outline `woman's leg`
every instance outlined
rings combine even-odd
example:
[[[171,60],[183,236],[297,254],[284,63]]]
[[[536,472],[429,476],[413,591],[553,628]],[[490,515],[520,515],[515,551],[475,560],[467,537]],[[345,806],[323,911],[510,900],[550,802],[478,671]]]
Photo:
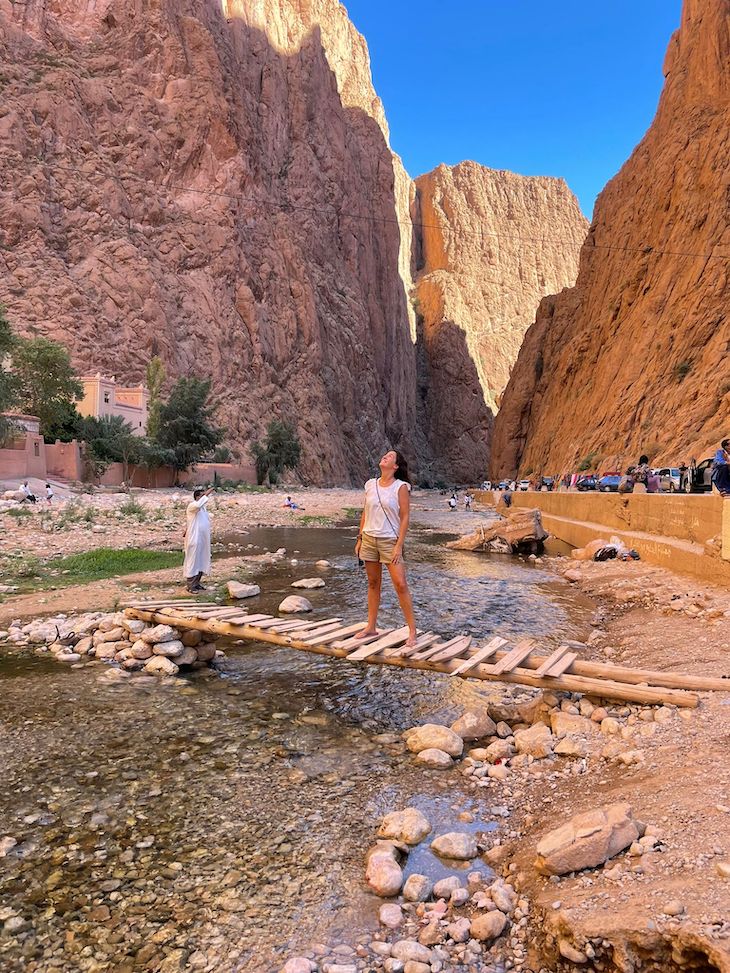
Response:
[[[357,634],[356,638],[364,638],[368,636],[377,634],[377,619],[380,602],[382,575],[382,566],[380,562],[372,561],[366,561],[365,564],[368,583],[368,619],[366,627]]]
[[[416,638],[416,623],[411,596],[407,582],[404,562],[402,560],[396,564],[388,563],[388,567],[393,585],[399,600],[400,604],[406,623],[409,628],[409,636],[406,645],[414,645]]]

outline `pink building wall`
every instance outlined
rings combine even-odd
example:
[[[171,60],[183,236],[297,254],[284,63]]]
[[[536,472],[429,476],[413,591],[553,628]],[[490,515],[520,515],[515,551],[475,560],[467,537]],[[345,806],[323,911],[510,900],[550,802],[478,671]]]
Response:
[[[83,468],[80,445],[75,439],[69,443],[64,443],[57,440],[53,445],[45,444],[47,476],[75,481],[82,480]]]
[[[36,477],[43,478],[47,475],[45,447],[42,437],[35,433],[26,433],[25,439],[16,439],[9,448],[0,449],[0,477]]]

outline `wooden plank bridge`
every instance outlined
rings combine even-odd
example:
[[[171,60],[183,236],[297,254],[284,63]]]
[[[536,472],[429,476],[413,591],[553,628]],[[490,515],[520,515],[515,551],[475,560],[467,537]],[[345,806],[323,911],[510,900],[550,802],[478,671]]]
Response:
[[[539,654],[536,642],[523,638],[510,647],[505,639],[496,637],[479,646],[468,634],[444,640],[433,632],[419,632],[415,646],[405,646],[409,631],[405,628],[379,630],[378,635],[356,640],[355,635],[366,626],[363,622],[346,624],[339,616],[317,620],[250,613],[237,606],[225,606],[191,600],[134,601],[125,608],[125,614],[137,619],[234,639],[263,642],[352,662],[385,665],[443,673],[453,677],[496,681],[586,694],[621,701],[694,707],[698,704],[697,691],[730,691],[730,680],[640,669],[580,660],[573,644],[562,644],[547,656]]]

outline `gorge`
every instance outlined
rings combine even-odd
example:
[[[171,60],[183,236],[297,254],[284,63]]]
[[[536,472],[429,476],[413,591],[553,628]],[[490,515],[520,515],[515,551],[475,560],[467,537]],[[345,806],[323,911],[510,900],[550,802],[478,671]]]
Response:
[[[110,0],[91,5],[75,0],[0,4],[0,52],[3,59],[0,152],[0,298],[16,331],[52,337],[68,347],[79,372],[106,371],[137,383],[151,356],[160,354],[170,376],[211,376],[218,416],[231,445],[243,450],[275,416],[294,422],[303,448],[302,475],[308,483],[362,481],[387,445],[403,446],[424,475],[470,480],[485,475],[494,407],[539,298],[573,282],[586,221],[562,180],[523,177],[466,163],[411,180],[391,148],[384,111],[372,84],[367,47],[337,0],[165,2],[142,6]]]

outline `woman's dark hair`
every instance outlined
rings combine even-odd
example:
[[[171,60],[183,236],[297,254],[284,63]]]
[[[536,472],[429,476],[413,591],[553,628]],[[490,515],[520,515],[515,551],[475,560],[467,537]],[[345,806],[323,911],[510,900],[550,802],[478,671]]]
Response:
[[[730,439],[723,439],[720,444],[722,449],[727,450],[730,446]]]
[[[197,500],[203,495],[204,491],[202,488],[198,488],[194,490],[193,495],[194,500]]]
[[[639,463],[640,465],[649,463],[649,459],[647,455],[641,455],[639,459]]]
[[[396,460],[397,465],[396,470],[397,478],[409,484],[412,484],[406,459],[400,451],[395,450]]]

